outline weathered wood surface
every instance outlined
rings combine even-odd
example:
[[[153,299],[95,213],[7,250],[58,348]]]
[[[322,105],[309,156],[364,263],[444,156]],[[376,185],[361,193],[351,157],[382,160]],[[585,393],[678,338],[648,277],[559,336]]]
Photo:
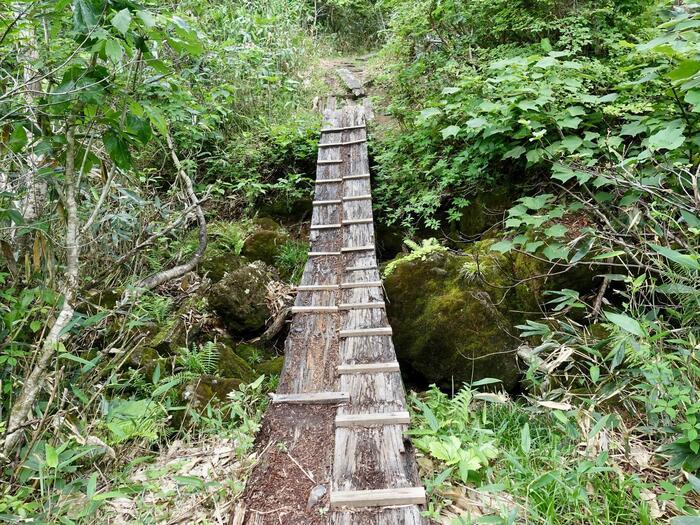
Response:
[[[332,107],[325,112],[326,122],[320,140],[310,242],[310,255],[297,293],[290,330],[285,347],[285,361],[277,393],[273,397],[278,403],[331,402],[334,393],[350,398],[336,407],[334,441],[318,447],[318,455],[330,454],[331,472],[317,480],[327,484],[332,507],[324,522],[335,525],[426,525],[420,513],[424,495],[417,473],[413,450],[403,434],[409,421],[403,386],[384,307],[384,295],[376,258],[365,122],[368,114],[368,105],[350,105],[338,110]],[[245,518],[246,525],[277,523],[276,516],[260,512]],[[298,422],[299,430],[291,429],[295,439],[303,439],[303,422]],[[300,523],[280,517],[278,523]]]

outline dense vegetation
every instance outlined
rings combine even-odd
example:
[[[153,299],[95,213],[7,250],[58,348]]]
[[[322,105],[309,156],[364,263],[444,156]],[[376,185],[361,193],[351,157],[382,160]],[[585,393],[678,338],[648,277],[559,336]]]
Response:
[[[2,438],[0,520],[37,523],[104,523],[117,518],[139,523],[163,523],[192,511],[191,523],[219,523],[244,484],[266,392],[275,386],[283,337],[273,329],[306,260],[305,232],[320,121],[313,98],[326,92],[324,62],[339,54],[371,55],[372,100],[383,117],[371,140],[377,214],[384,231],[410,238],[403,253],[385,266],[386,278],[401,279],[401,266],[448,260],[457,273],[443,297],[482,292],[495,275],[485,264],[514,260],[529,273],[498,282],[498,309],[516,310],[522,287],[549,276],[530,311],[510,317],[509,331],[519,335],[517,386],[489,378],[412,394],[413,436],[424,481],[432,498],[426,515],[443,523],[700,524],[700,249],[700,13],[694,5],[660,0],[365,0],[142,3],[112,0],[8,1],[0,5],[0,427]],[[586,286],[562,285],[553,276],[585,275]],[[199,454],[215,458],[212,468],[183,460]]]

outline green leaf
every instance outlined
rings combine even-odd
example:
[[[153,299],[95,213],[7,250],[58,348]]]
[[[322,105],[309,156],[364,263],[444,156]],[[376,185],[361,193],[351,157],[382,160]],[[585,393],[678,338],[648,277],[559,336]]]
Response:
[[[51,445],[47,443],[45,446],[45,458],[46,464],[48,468],[55,469],[58,465],[58,454],[55,448]]]
[[[458,134],[461,129],[459,126],[453,125],[451,125],[441,130],[441,132],[443,140],[448,139],[446,138],[454,137]]]
[[[651,150],[674,150],[680,147],[685,142],[685,137],[683,134],[683,129],[678,127],[668,127],[650,136],[648,140],[648,145]]]
[[[696,258],[690,255],[684,254],[670,248],[650,243],[651,248],[661,255],[670,260],[688,269],[695,270],[700,270],[700,264]]]
[[[124,139],[119,133],[111,129],[106,131],[103,137],[103,142],[110,157],[119,168],[126,169],[131,168],[131,156],[127,142]]]
[[[620,314],[609,312],[605,312],[605,315],[608,320],[625,331],[643,338],[646,335],[642,327],[638,321],[624,314]]]
[[[120,33],[125,34],[127,33],[133,17],[130,11],[126,7],[120,11],[116,13],[112,19],[111,23]]]

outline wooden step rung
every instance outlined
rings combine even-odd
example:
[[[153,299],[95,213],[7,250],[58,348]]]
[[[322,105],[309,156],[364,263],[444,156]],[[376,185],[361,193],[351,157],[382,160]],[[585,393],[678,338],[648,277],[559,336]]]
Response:
[[[338,289],[340,287],[336,284],[316,284],[312,285],[300,285],[296,287],[296,291],[333,291]]]
[[[286,394],[277,394],[273,393],[269,394],[271,401],[275,404],[279,403],[302,404],[327,404],[344,403],[350,401],[350,394],[347,392],[312,392],[308,393]]]
[[[359,140],[354,140],[339,142],[332,143],[318,144],[318,148],[337,147],[353,145],[361,144],[367,142],[367,139],[357,139]]]
[[[357,414],[337,414],[335,420],[336,427],[361,427],[381,425],[406,425],[410,423],[410,414],[406,411],[398,412],[371,413]]]
[[[329,200],[320,200],[314,201],[311,203],[315,206],[328,205],[338,205],[342,203],[342,199],[331,199]]]
[[[366,174],[347,175],[342,178],[345,180],[368,179],[372,176],[368,173],[364,173]]]
[[[320,251],[316,252],[309,252],[308,255],[310,257],[331,256],[340,256],[342,252],[338,251]]]
[[[367,200],[371,200],[372,197],[371,194],[367,194],[363,195],[349,196],[345,196],[341,199],[344,201],[352,201]]]
[[[393,332],[392,331],[391,327],[380,327],[378,328],[368,328],[348,329],[344,329],[339,331],[339,338],[358,337],[381,336],[391,336]]]
[[[362,218],[358,219],[342,219],[342,224],[345,225],[369,224],[373,224],[373,218]]]
[[[338,374],[361,374],[384,373],[400,372],[399,363],[396,361],[391,361],[387,362],[358,364],[345,364],[336,366]]]
[[[364,303],[343,303],[338,305],[338,310],[347,310],[370,309],[381,309],[385,308],[385,302],[366,302]]]
[[[362,129],[366,128],[366,124],[360,124],[362,125],[358,125],[339,127],[334,127],[324,128],[320,129],[321,133],[330,132],[338,132]]]
[[[341,183],[343,182],[343,178],[332,178],[328,179],[317,179],[316,182],[317,184],[330,183]]]
[[[368,245],[352,247],[343,247],[341,248],[341,252],[350,252],[363,251],[367,251],[374,250],[376,246],[372,245]]]
[[[424,487],[406,487],[404,488],[398,488],[367,490],[347,491],[331,491],[330,496],[330,505],[332,509],[344,507],[352,508],[365,507],[393,506],[408,505],[424,505],[426,502],[426,495]]]
[[[319,224],[313,225],[313,223],[310,227],[310,230],[321,230],[332,229],[336,229],[341,227],[341,224]]]
[[[378,269],[377,265],[368,265],[366,266],[353,266],[347,267],[346,266],[345,271],[349,272],[358,271],[367,271],[376,270]]]
[[[336,306],[293,306],[291,309],[291,313],[331,313],[338,312],[339,308]]]
[[[372,287],[380,287],[383,285],[382,281],[360,281],[356,282],[345,282],[340,284],[340,288],[347,289],[353,288]]]
[[[324,160],[317,160],[317,165],[331,165],[343,163],[343,159],[328,159]]]

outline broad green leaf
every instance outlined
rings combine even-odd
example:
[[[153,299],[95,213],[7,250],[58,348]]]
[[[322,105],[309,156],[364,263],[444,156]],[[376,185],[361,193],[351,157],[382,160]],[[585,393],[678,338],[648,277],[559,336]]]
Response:
[[[625,331],[643,338],[646,334],[642,327],[638,321],[624,314],[620,314],[609,312],[605,312],[605,315],[608,320]]]
[[[683,129],[676,127],[668,127],[650,136],[648,140],[648,146],[653,150],[674,150],[680,147],[685,142],[685,137],[683,134]]]
[[[127,33],[133,17],[130,11],[126,8],[125,8],[115,14],[111,21],[111,23],[120,33],[125,34]]]

